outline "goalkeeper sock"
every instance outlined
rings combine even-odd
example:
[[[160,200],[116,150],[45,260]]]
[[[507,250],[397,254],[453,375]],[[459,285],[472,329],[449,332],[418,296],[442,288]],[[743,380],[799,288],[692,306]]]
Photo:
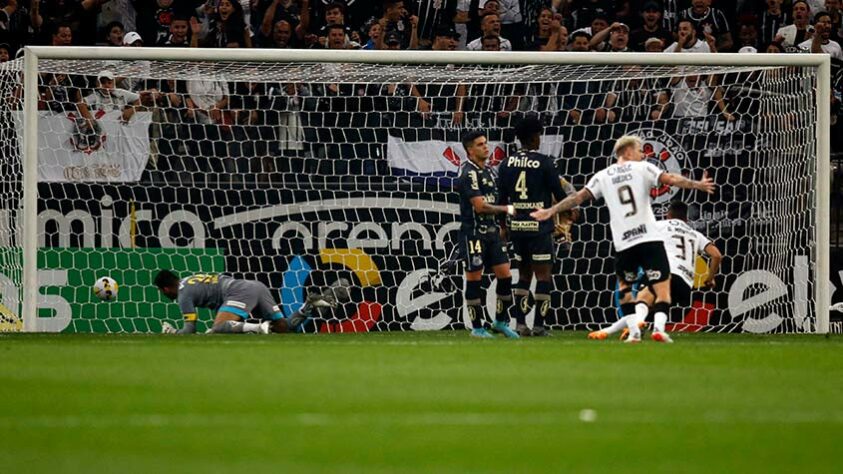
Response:
[[[196,332],[196,322],[194,321],[185,321],[184,324],[183,328],[177,331],[177,334],[192,334]]]
[[[252,323],[237,321],[225,321],[221,324],[213,326],[213,333],[260,333],[260,323]]]
[[[669,310],[669,303],[663,302],[656,302],[653,307],[654,315],[654,331],[659,332],[665,332],[665,328],[666,322],[668,318],[667,313]]]
[[[537,308],[536,315],[535,313],[534,327],[544,327],[546,323],[546,316],[548,315],[550,307],[550,292],[552,288],[552,283],[549,281],[539,281],[537,284],[535,297]]]
[[[483,309],[481,303],[481,281],[466,281],[465,302],[467,306],[468,313],[473,329],[478,329],[483,327]]]
[[[530,309],[530,300],[529,283],[520,279],[513,293],[514,295],[514,309],[513,313],[518,325],[526,325],[526,316]]]
[[[495,320],[506,322],[509,320],[509,310],[512,304],[513,299],[512,292],[512,277],[507,278],[497,278],[497,284],[496,295],[497,295]]]

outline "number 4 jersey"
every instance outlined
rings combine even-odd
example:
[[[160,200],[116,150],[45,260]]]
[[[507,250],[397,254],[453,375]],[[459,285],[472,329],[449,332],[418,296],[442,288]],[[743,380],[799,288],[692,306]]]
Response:
[[[586,187],[595,199],[604,198],[610,214],[610,223],[615,251],[619,252],[642,243],[648,242],[663,241],[663,236],[656,225],[656,221],[651,205],[651,189],[657,186],[659,178],[664,171],[650,163],[641,161],[635,162],[616,163],[599,172],[591,178]]]
[[[671,273],[680,276],[692,289],[695,275],[696,256],[703,254],[705,249],[711,242],[707,237],[692,228],[684,221],[676,219],[657,221],[657,228],[663,233],[664,243],[670,266]]]

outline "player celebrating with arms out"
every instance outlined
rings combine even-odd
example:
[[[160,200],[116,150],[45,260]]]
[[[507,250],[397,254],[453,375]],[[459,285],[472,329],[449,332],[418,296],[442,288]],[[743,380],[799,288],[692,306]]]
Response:
[[[641,342],[641,333],[637,322],[645,318],[650,311],[650,305],[639,296],[636,303],[632,302],[631,285],[637,280],[639,267],[643,269],[645,278],[655,295],[655,301],[652,306],[655,322],[652,339],[659,342],[672,342],[664,327],[671,301],[670,288],[670,267],[664,247],[662,234],[658,228],[652,208],[650,190],[654,187],[666,185],[703,191],[710,194],[714,192],[715,186],[712,179],[704,175],[702,180],[694,181],[677,174],[669,173],[644,160],[641,138],[630,135],[619,138],[612,149],[618,161],[594,175],[584,188],[547,209],[541,209],[530,214],[538,220],[545,221],[557,213],[570,209],[592,199],[604,198],[610,214],[610,223],[615,253],[615,269],[619,282],[621,309],[630,334],[626,342]]]
[[[707,288],[714,288],[722,257],[721,252],[711,240],[688,225],[687,221],[688,207],[683,201],[672,201],[669,206],[666,219],[657,222],[657,229],[663,234],[665,251],[668,258],[671,272],[670,291],[672,305],[682,308],[691,307],[691,292],[694,284],[696,261],[697,255],[707,255],[709,260],[708,270],[704,284]],[[589,334],[590,339],[602,340],[619,331],[624,329],[624,339],[629,333],[625,321],[620,320],[610,326]],[[638,299],[644,301],[649,305],[653,305],[655,296],[649,287],[644,287],[638,295]],[[645,320],[638,315],[637,325],[641,329],[645,324]],[[657,326],[664,327],[665,321],[656,320]]]
[[[510,203],[516,210],[510,221],[510,234],[516,254],[520,257],[519,278],[515,292],[515,315],[518,324],[517,328],[522,335],[546,336],[545,320],[550,308],[551,277],[554,253],[553,236],[554,226],[552,222],[540,222],[531,217],[529,212],[534,209],[550,206],[553,198],[561,202],[565,196],[553,159],[538,152],[543,128],[541,121],[537,117],[527,116],[515,125],[515,133],[523,149],[508,158],[499,166],[501,203]],[[529,308],[529,288],[534,274],[537,280],[535,299],[537,307],[532,332],[526,327],[525,318]]]
[[[518,334],[508,327],[509,311],[512,301],[511,286],[512,280],[508,255],[500,236],[500,231],[495,215],[514,214],[514,207],[494,205],[498,200],[496,179],[485,163],[490,155],[486,136],[482,132],[474,131],[466,134],[461,141],[469,158],[462,166],[457,182],[457,188],[460,194],[460,239],[461,253],[465,260],[465,277],[466,283],[464,296],[472,326],[471,336],[481,338],[494,337],[483,327],[484,315],[481,300],[481,279],[485,267],[490,266],[494,272],[497,280],[497,299],[494,329],[510,338],[519,338]]]
[[[318,307],[331,304],[317,295],[309,298],[303,309],[295,313],[290,319],[286,319],[266,286],[260,282],[237,279],[226,275],[208,274],[197,274],[181,280],[173,273],[168,270],[161,270],[157,275],[154,282],[161,292],[171,300],[177,300],[185,321],[183,329],[177,330],[168,323],[163,323],[163,332],[170,334],[191,334],[196,332],[197,308],[206,308],[217,311],[211,332],[218,333],[282,333],[290,331],[305,320],[309,311],[308,306]],[[250,323],[245,321],[253,315],[264,321],[258,323]]]

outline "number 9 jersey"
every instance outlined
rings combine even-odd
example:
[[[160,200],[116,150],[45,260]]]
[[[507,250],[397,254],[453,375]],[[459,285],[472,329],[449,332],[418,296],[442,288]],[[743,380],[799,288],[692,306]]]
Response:
[[[610,225],[615,251],[620,252],[639,244],[649,242],[662,242],[663,236],[657,225],[651,204],[651,189],[658,186],[659,178],[664,171],[649,162],[641,161],[635,162],[615,163],[594,175],[585,187],[595,199],[604,198],[610,214]]]

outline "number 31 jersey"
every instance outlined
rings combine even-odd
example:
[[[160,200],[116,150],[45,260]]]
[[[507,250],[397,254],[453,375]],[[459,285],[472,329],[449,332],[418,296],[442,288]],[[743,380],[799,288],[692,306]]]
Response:
[[[705,249],[711,242],[707,237],[692,228],[684,221],[677,219],[659,220],[656,227],[663,233],[665,248],[670,265],[671,273],[679,276],[693,289],[696,261],[697,255],[703,255]]]
[[[599,172],[591,178],[586,187],[595,199],[604,198],[610,214],[610,225],[615,251],[619,252],[645,242],[661,242],[663,237],[656,224],[656,220],[652,210],[650,190],[658,185],[658,181],[663,171],[651,163],[640,161],[620,164],[616,163]]]

